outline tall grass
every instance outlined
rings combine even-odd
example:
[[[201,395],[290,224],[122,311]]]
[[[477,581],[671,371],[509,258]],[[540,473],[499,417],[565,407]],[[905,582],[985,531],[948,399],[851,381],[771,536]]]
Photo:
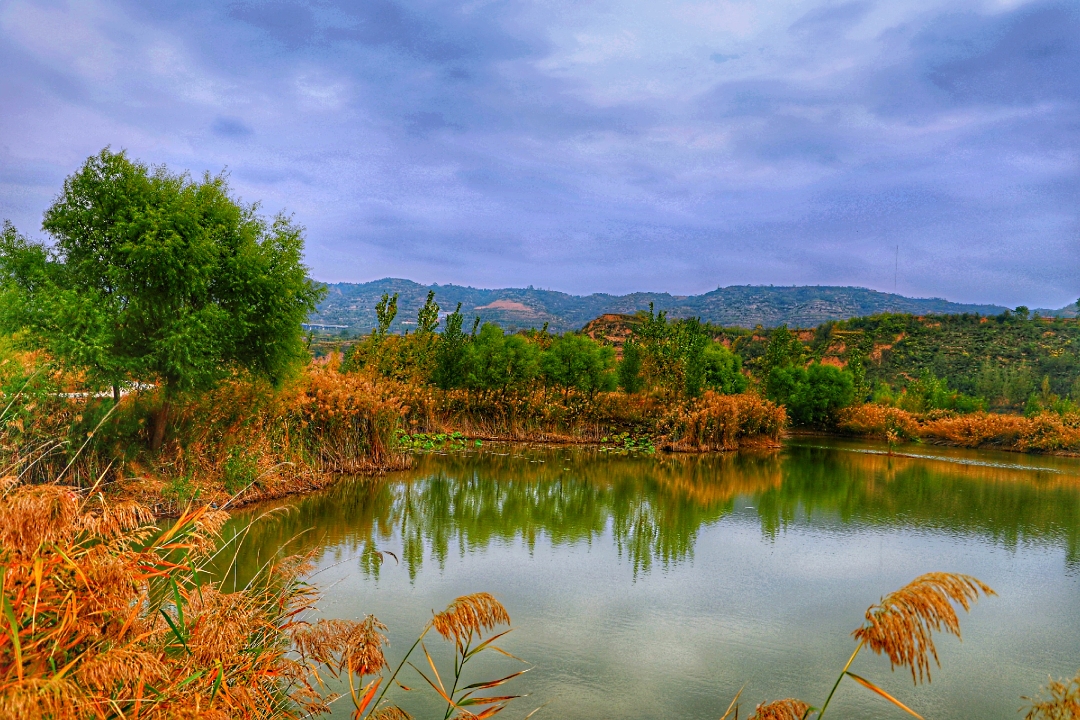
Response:
[[[371,616],[358,620],[306,620],[320,594],[301,578],[311,568],[303,556],[265,565],[247,586],[230,592],[202,577],[202,568],[214,552],[225,513],[205,507],[185,510],[167,529],[156,525],[149,509],[136,503],[108,503],[101,494],[57,485],[26,486],[9,476],[0,481],[0,717],[61,720],[91,718],[299,718],[324,713],[338,696],[328,690],[323,679],[333,676],[347,680],[355,718],[409,718],[403,710],[383,700],[398,671],[386,678],[384,626]],[[454,686],[448,693],[427,651],[435,689],[448,702],[447,716],[469,706],[501,710],[513,696],[485,696],[478,693],[502,685],[521,673],[457,689],[466,660],[494,646],[483,632],[510,621],[505,609],[490,595],[480,594],[459,598],[428,624],[462,651],[454,667]]]
[[[1055,452],[1080,453],[1080,415],[1073,414],[1062,416],[1055,413],[1043,413],[1030,417],[981,412],[963,415],[948,413],[935,413],[919,416],[900,409],[874,404],[866,404],[845,409],[837,427],[842,431],[860,435],[894,439],[919,439],[962,447],[997,449],[1021,452]]]
[[[700,398],[689,402],[686,407],[673,409],[666,419],[669,429],[667,446],[671,449],[689,451],[717,451],[734,450],[745,444],[779,444],[779,440],[786,423],[786,414],[784,408],[753,394],[723,395],[707,390]]]

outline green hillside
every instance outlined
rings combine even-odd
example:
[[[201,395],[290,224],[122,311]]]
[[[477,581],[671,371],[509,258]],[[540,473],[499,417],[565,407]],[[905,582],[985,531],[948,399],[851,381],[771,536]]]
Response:
[[[731,286],[700,295],[676,296],[665,293],[635,293],[621,296],[602,294],[583,296],[531,288],[479,289],[454,285],[423,285],[403,279],[387,279],[361,284],[342,283],[329,285],[329,293],[311,322],[346,326],[350,334],[369,332],[375,324],[375,306],[383,293],[399,293],[399,313],[392,329],[400,332],[410,327],[429,290],[435,290],[436,299],[444,311],[452,311],[460,301],[465,316],[479,315],[483,320],[496,322],[508,329],[540,328],[545,322],[556,332],[579,329],[592,319],[607,313],[632,313],[647,309],[650,303],[673,318],[696,316],[715,325],[750,327],[781,325],[812,327],[825,322],[889,312],[921,315],[963,313],[998,314],[1006,309],[998,306],[954,303],[941,299],[912,298],[855,287],[809,286]]]
[[[849,361],[854,353],[864,355],[867,378],[872,384],[886,382],[895,387],[902,387],[928,373],[947,382],[950,389],[984,399],[988,407],[1018,407],[1048,379],[1050,391],[1062,397],[1070,395],[1076,400],[1080,390],[1080,322],[1075,319],[1021,316],[1013,312],[990,317],[967,315],[925,316],[880,316],[855,319],[821,327],[815,334],[819,355],[837,355]]]

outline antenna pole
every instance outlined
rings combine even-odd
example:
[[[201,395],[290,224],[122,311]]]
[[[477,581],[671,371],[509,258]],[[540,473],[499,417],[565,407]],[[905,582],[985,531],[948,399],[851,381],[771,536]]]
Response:
[[[899,246],[897,244],[896,248],[894,270],[894,295],[897,291],[898,263],[898,250]]]

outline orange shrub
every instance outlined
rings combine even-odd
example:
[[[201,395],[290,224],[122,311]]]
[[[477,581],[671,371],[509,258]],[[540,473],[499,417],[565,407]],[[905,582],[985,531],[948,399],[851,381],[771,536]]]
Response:
[[[723,395],[707,390],[701,397],[691,402],[684,408],[677,408],[669,415],[668,422],[670,428],[669,447],[676,450],[699,451],[733,450],[746,443],[778,443],[786,422],[786,413],[784,408],[753,394]]]
[[[1080,452],[1080,428],[1069,424],[1066,419],[1051,413],[1043,413],[1030,418],[1012,415],[1002,415],[983,412],[949,418],[943,418],[927,421],[920,428],[920,437],[941,440],[964,447],[995,447],[1023,452],[1050,452],[1059,451]]]
[[[913,439],[920,438],[960,447],[979,448],[993,448],[1022,452],[1080,452],[1080,417],[1073,415],[1061,416],[1051,413],[1045,413],[1032,417],[981,412],[960,415],[949,412],[933,412],[921,417],[903,410],[882,405],[867,404],[844,409],[838,426],[840,430],[858,435],[896,439]]]
[[[918,422],[912,413],[898,408],[876,404],[865,404],[849,407],[841,411],[837,426],[840,431],[892,440],[903,439],[913,439],[918,437]]]

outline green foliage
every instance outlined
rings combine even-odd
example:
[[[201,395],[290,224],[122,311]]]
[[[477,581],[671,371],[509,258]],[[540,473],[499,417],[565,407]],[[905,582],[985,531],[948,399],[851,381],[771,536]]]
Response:
[[[642,387],[641,369],[642,371],[641,350],[639,345],[632,336],[625,343],[623,347],[623,356],[617,367],[618,386],[627,393],[632,394],[638,392]]]
[[[449,433],[409,433],[403,430],[399,430],[397,438],[398,447],[405,450],[421,452],[439,450],[464,451],[468,442],[464,435],[457,431]],[[480,447],[480,441],[476,441],[475,447]]]
[[[702,360],[704,368],[704,385],[722,394],[737,394],[745,391],[747,387],[747,378],[742,372],[742,360],[727,348],[718,343],[710,342],[704,351]]]
[[[1048,377],[1044,377],[1038,392],[1031,393],[1025,405],[1024,412],[1028,417],[1044,413],[1054,413],[1062,416],[1077,412],[1078,406],[1074,399],[1063,398],[1053,392]]]
[[[424,304],[418,312],[417,331],[418,334],[433,334],[438,325],[440,307],[434,300],[435,295],[434,291],[429,291],[427,298]]]
[[[244,205],[230,196],[225,176],[204,176],[200,181],[148,167],[106,149],[65,180],[63,192],[46,212],[43,227],[53,240],[52,246],[28,242],[5,224],[0,245],[0,275],[4,304],[3,319],[11,330],[22,330],[29,343],[46,348],[63,367],[83,372],[91,386],[101,387],[139,380],[162,383],[167,395],[208,389],[241,368],[277,382],[308,355],[300,326],[324,293],[310,278],[302,262],[303,229],[281,214],[269,222],[257,214],[256,205]]]
[[[436,363],[433,378],[434,384],[443,389],[462,388],[468,383],[468,344],[471,338],[462,331],[463,317],[461,313],[461,304],[459,303],[455,311],[446,317],[444,329],[439,338],[436,354]]]
[[[770,378],[773,370],[803,364],[804,348],[798,337],[789,330],[786,325],[781,325],[773,330],[760,365],[763,377]]]
[[[615,378],[612,370],[615,362],[614,351],[611,347],[602,346],[586,336],[570,334],[565,334],[549,342],[549,347],[541,352],[540,363],[544,380],[549,384],[560,387],[565,390],[574,389],[590,394],[600,391],[613,390],[615,386]]]
[[[651,438],[647,436],[634,436],[627,432],[623,432],[615,435],[602,437],[600,451],[602,453],[625,455],[634,454],[655,454],[656,449]]]
[[[385,337],[397,313],[398,293],[395,292],[392,297],[388,293],[384,293],[376,306],[377,327],[374,332],[381,337]]]
[[[225,490],[231,494],[237,494],[257,482],[259,475],[256,458],[247,454],[242,447],[234,447],[230,451],[222,465],[222,480]]]
[[[771,371],[766,384],[768,398],[786,406],[791,422],[798,425],[822,426],[835,422],[838,411],[852,403],[854,396],[854,384],[851,374],[836,367],[815,362],[807,368],[792,365],[776,367]]]
[[[987,405],[998,408],[1014,408],[1022,405],[1035,389],[1035,384],[1030,367],[1025,364],[1014,367],[1001,366],[990,362],[985,362],[979,371],[974,381],[974,394],[986,401]]]
[[[629,355],[629,365],[620,372],[620,383],[624,389],[638,384],[633,381],[635,365],[640,363],[644,385],[660,387],[690,397],[697,397],[707,386],[726,392],[733,392],[732,388],[745,387],[745,379],[735,378],[731,372],[741,372],[741,361],[730,357],[731,353],[713,340],[716,329],[702,323],[697,317],[668,322],[665,311],[656,313],[651,304],[648,313],[639,313],[640,323],[634,329],[632,337],[624,347],[624,363],[628,347],[634,346]]]
[[[875,386],[882,381],[900,389],[926,371],[946,380],[952,390],[982,398],[988,409],[1018,410],[1037,388],[1038,378],[1049,377],[1052,391],[1061,396],[1068,394],[1074,381],[1080,374],[1080,324],[1074,319],[1055,318],[1025,319],[1010,311],[989,318],[972,315],[935,316],[883,315],[849,320],[837,325],[849,350],[854,347],[878,348],[875,358],[866,360],[867,382]]]
[[[524,389],[537,375],[539,368],[537,347],[518,335],[506,335],[497,325],[485,323],[468,346],[468,386],[475,389],[507,391]]]

